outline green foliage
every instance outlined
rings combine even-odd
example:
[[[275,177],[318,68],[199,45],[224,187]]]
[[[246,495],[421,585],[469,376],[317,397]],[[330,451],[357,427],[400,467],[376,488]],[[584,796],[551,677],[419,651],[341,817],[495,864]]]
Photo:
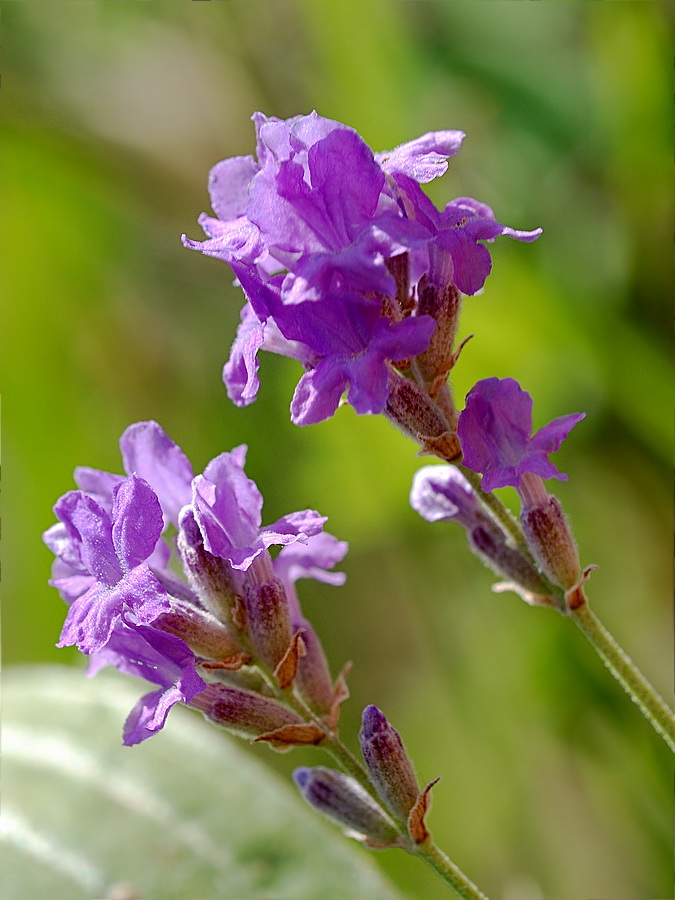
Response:
[[[71,900],[126,896],[172,900],[201,897],[292,898],[296,900],[362,900],[401,900],[401,895],[386,883],[366,853],[353,843],[338,839],[330,824],[321,822],[290,785],[251,758],[230,738],[208,726],[197,714],[174,709],[169,729],[131,750],[121,746],[121,724],[138,698],[138,685],[115,674],[87,681],[79,671],[58,667],[16,668],[6,679],[3,716],[3,845],[1,849],[4,900],[47,897]]]

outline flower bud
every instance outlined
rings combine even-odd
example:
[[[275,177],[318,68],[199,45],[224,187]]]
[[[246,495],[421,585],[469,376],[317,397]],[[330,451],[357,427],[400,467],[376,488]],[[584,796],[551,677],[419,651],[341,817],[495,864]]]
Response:
[[[362,720],[362,729],[359,735],[362,755],[368,769],[370,778],[379,796],[393,815],[397,818],[406,821],[420,793],[415,775],[398,733],[388,722],[383,713],[373,704],[364,709]]]
[[[329,715],[333,707],[334,695],[334,689],[324,651],[320,641],[314,629],[306,619],[301,617],[293,621],[293,629],[302,629],[302,638],[305,650],[304,654],[299,661],[295,683],[300,694],[313,711],[324,717]]]
[[[431,315],[436,321],[436,327],[426,351],[416,357],[417,368],[425,383],[431,397],[435,397],[442,386],[446,383],[448,375],[456,361],[456,355],[453,348],[457,331],[461,300],[460,293],[454,284],[450,283],[440,287],[429,282],[424,275],[418,286],[418,315]]]
[[[228,624],[232,623],[232,611],[237,600],[237,594],[233,572],[227,561],[208,552],[204,547],[202,536],[189,506],[182,513],[179,522],[180,528],[177,540],[177,545],[185,573],[193,589],[204,606],[220,620]]]
[[[546,598],[552,591],[527,556],[518,549],[509,545],[502,530],[485,516],[485,521],[468,533],[469,544],[484,562],[499,574],[506,577],[516,585],[525,589],[528,594]]]
[[[299,716],[274,700],[243,689],[228,686],[218,683],[209,683],[204,691],[194,697],[189,704],[193,708],[198,709],[210,721],[241,737],[257,739],[288,726],[301,726],[305,724]]]
[[[483,510],[474,490],[468,481],[455,466],[442,466],[434,465],[424,467],[415,474],[410,496],[411,506],[427,521],[453,521],[465,528],[470,546],[485,564],[523,589],[534,603],[534,596],[544,598],[551,590],[527,556],[517,548],[511,545],[501,527]]]
[[[153,626],[183,639],[193,652],[199,656],[215,660],[229,658],[239,653],[242,649],[235,637],[225,625],[208,612],[199,608],[173,599],[170,611],[159,615],[153,622]]]
[[[292,636],[288,603],[283,586],[276,578],[271,581],[259,584],[247,584],[244,595],[244,603],[247,615],[247,628],[251,642],[263,662],[275,669],[288,650]]]
[[[306,801],[318,810],[344,827],[348,836],[361,840],[375,849],[400,845],[400,838],[395,827],[383,811],[359,784],[352,778],[336,771],[324,767],[302,768],[295,769],[293,777]]]
[[[576,546],[559,502],[553,495],[547,495],[546,499],[532,506],[524,508],[521,513],[521,522],[526,539],[535,559],[542,570],[553,582],[568,591],[579,582],[581,571]]]
[[[390,373],[389,394],[384,414],[409,436],[422,445],[425,450],[449,462],[457,459],[462,455],[457,437],[451,430],[449,422],[440,409],[416,383],[392,372]]]

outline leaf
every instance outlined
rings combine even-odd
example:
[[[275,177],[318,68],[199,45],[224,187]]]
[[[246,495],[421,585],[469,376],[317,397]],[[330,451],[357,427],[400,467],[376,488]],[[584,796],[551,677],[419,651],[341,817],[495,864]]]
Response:
[[[125,749],[121,744],[122,723],[142,691],[137,682],[107,671],[90,680],[77,670],[58,667],[20,667],[6,673],[4,686],[2,859],[4,900],[57,897],[62,900],[105,898],[176,900],[219,898],[294,900],[402,900],[362,849],[318,817],[277,774],[264,768],[230,737],[208,725],[196,714],[175,707],[163,732],[137,746]]]

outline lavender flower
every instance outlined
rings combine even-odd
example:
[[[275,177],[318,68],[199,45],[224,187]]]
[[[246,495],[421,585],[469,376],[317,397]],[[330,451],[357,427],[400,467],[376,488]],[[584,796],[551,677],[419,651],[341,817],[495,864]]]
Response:
[[[160,505],[148,484],[136,476],[130,476],[113,488],[113,507],[110,515],[83,491],[70,491],[58,501],[54,509],[65,527],[66,536],[62,534],[56,549],[71,570],[54,579],[52,583],[73,598],[67,615],[58,646],[76,645],[86,655],[98,650],[107,643],[117,622],[124,616],[139,625],[149,624],[162,612],[170,608],[166,591],[145,562],[153,553],[163,527]],[[70,581],[74,576],[78,580],[74,589]],[[47,535],[48,544],[52,543],[53,533]]]
[[[254,482],[246,477],[244,470],[247,448],[243,445],[214,459],[207,465],[203,475],[196,476],[192,483],[192,509],[206,549],[210,554],[228,560],[234,569],[245,570],[271,545],[283,545],[306,539],[321,531],[325,518],[310,510],[293,513],[264,528],[261,527],[262,496]]]
[[[508,485],[518,487],[525,472],[545,478],[567,479],[548,458],[549,454],[558,450],[572,428],[585,417],[585,413],[570,414],[554,419],[531,436],[532,426],[532,397],[513,379],[490,378],[478,382],[467,395],[466,407],[460,415],[457,430],[467,468],[483,474],[482,487],[488,491]]]
[[[467,480],[455,466],[434,465],[424,467],[415,473],[410,496],[411,505],[427,522],[454,521],[466,530],[469,546],[484,563],[508,580],[507,585],[500,585],[500,589],[508,587],[516,591],[529,603],[550,604],[550,588],[535,567],[530,558],[511,542],[494,519],[483,509],[473,489]]]
[[[405,371],[428,347],[437,323],[418,302],[418,287],[424,278],[441,297],[458,290],[473,294],[481,288],[492,264],[483,243],[505,233],[520,240],[534,240],[541,231],[519,232],[497,223],[490,208],[469,198],[458,198],[439,212],[418,187],[445,172],[448,158],[458,152],[464,135],[458,131],[433,132],[376,156],[353,129],[313,113],[283,121],[254,113],[258,155],[223,160],[210,171],[209,189],[216,218],[203,215],[199,220],[209,239],[200,243],[184,238],[184,245],[228,262],[249,300],[223,377],[232,401],[243,406],[254,401],[258,388],[258,351],[262,349],[299,359],[305,369],[291,404],[292,421],[300,425],[319,423],[333,414],[344,392],[358,414],[383,412],[392,390],[391,369]],[[429,372],[430,359],[425,360],[424,377],[436,392],[447,376],[453,350],[449,348],[438,371]],[[454,340],[454,328],[442,327]]]
[[[127,477],[84,467],[75,471],[80,490],[67,492],[53,507],[60,521],[45,532],[44,540],[56,556],[52,580],[69,607],[58,646],[74,644],[91,659],[90,673],[108,663],[160,686],[138,703],[125,726],[124,743],[137,743],[163,727],[169,708],[177,702],[193,705],[234,732],[268,740],[276,747],[317,742],[324,734],[315,723],[306,723],[284,708],[240,692],[242,687],[263,683],[251,672],[227,694],[211,691],[203,701],[191,703],[208,685],[197,671],[223,671],[236,682],[238,669],[253,662],[269,677],[273,673],[282,689],[289,687],[303,664],[297,690],[333,728],[339,703],[347,694],[341,680],[333,686],[318,638],[302,617],[292,583],[301,576],[341,583],[341,575],[324,572],[342,558],[347,546],[320,532],[326,519],[310,509],[290,514],[267,527],[262,526],[262,495],[244,471],[246,446],[218,455],[197,477],[182,451],[155,422],[140,422],[127,429],[120,442]],[[188,584],[170,569],[172,553],[178,551]],[[278,576],[267,548],[276,544],[286,548],[286,555],[277,558]],[[169,542],[162,537],[168,522],[178,528],[178,540]],[[316,540],[312,551],[292,554],[293,544]]]

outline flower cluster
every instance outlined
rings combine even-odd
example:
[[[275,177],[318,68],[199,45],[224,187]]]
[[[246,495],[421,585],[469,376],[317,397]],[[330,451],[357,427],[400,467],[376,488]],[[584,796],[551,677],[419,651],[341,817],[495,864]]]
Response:
[[[125,725],[124,744],[135,744],[161,729],[171,706],[179,702],[195,707],[221,726],[279,746],[321,740],[320,729],[270,696],[269,684],[283,693],[293,682],[307,709],[328,728],[335,726],[340,702],[348,695],[342,678],[333,684],[319,639],[302,614],[294,583],[302,577],[340,584],[345,576],[329,571],[344,557],[348,546],[323,531],[325,518],[310,510],[293,513],[262,527],[262,495],[244,472],[246,449],[243,445],[214,458],[198,476],[181,450],[154,421],[129,426],[119,442],[127,477],[87,468],[75,470],[77,489],[64,494],[53,508],[60,521],[45,532],[44,540],[55,555],[52,582],[69,606],[58,646],[74,645],[90,658],[90,675],[107,664],[150,681],[158,688],[140,700]],[[178,578],[172,567],[172,557],[177,557],[187,579]],[[273,561],[268,549],[275,545],[282,548]]]
[[[374,154],[354,129],[312,113],[284,121],[254,114],[258,155],[229,158],[212,168],[208,186],[215,217],[202,215],[199,220],[209,239],[201,243],[184,238],[185,245],[228,262],[248,298],[224,377],[230,398],[241,407],[254,401],[259,387],[257,354],[260,348],[298,359],[305,367],[291,403],[291,420],[302,426],[330,418],[344,394],[357,413],[386,413],[414,436],[439,438],[448,428],[434,421],[433,399],[442,388],[455,359],[452,346],[460,292],[473,295],[481,289],[492,265],[485,243],[503,234],[526,242],[535,239],[541,231],[516,231],[497,222],[489,206],[462,196],[438,210],[419,187],[446,172],[448,159],[459,151],[464,135],[461,131],[432,131],[389,152]]]
[[[208,239],[200,243],[183,237],[184,245],[228,262],[247,298],[224,377],[229,396],[240,407],[256,400],[259,349],[298,359],[304,368],[291,404],[291,419],[300,426],[329,419],[345,396],[358,414],[383,413],[429,453],[456,465],[426,466],[415,475],[410,502],[426,521],[452,520],[464,527],[471,548],[530,603],[554,605],[566,612],[582,602],[583,573],[560,503],[544,489],[543,478],[567,479],[549,459],[584,414],[560,416],[532,434],[532,398],[512,379],[485,378],[473,387],[460,414],[447,381],[464,343],[455,346],[462,295],[478,294],[492,268],[488,245],[501,235],[532,242],[542,231],[516,231],[497,222],[489,206],[464,196],[437,210],[420,186],[443,174],[465,138],[461,131],[436,131],[376,155],[353,129],[313,113],[284,121],[255,113],[256,155],[225,159],[211,170],[209,188],[214,216],[199,217]],[[61,497],[54,508],[58,521],[43,537],[55,556],[52,581],[69,607],[58,646],[74,645],[90,658],[89,674],[108,664],[148,680],[155,688],[138,702],[124,726],[124,744],[136,744],[161,729],[173,704],[184,703],[231,732],[283,750],[295,744],[324,744],[345,771],[320,767],[296,769],[294,780],[307,801],[373,848],[402,847],[414,853],[430,842],[424,821],[434,781],[421,790],[399,736],[376,706],[365,708],[360,736],[362,766],[336,738],[347,668],[334,681],[318,636],[302,611],[295,585],[301,577],[341,585],[345,576],[334,571],[348,547],[323,530],[325,518],[308,509],[262,526],[262,495],[245,473],[246,446],[218,455],[196,476],[186,456],[154,421],[128,427],[120,441],[125,476],[81,467],[74,472],[77,488]],[[489,492],[510,484],[523,501],[519,525]]]

